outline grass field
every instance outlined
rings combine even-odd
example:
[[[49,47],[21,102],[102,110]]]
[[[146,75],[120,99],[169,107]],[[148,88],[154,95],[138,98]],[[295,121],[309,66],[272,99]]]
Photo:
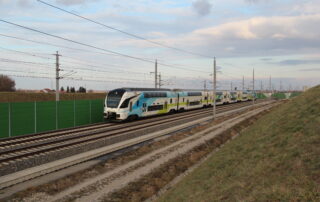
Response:
[[[158,201],[219,201],[223,200],[228,201],[320,201],[320,86],[317,86],[283,105],[279,106],[244,131],[235,139],[224,146],[199,167],[175,186],[174,188],[163,195]]]
[[[53,93],[34,93],[10,92],[0,92],[0,102],[24,102],[45,101],[54,101],[55,99],[55,94]],[[65,94],[60,94],[60,100],[81,100],[100,99],[104,99],[106,95],[106,93],[63,93]]]

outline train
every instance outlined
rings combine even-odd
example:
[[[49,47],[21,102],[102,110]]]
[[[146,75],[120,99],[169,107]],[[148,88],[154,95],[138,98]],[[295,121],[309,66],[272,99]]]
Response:
[[[119,88],[108,92],[104,105],[104,120],[117,120],[122,121],[126,120],[131,121],[139,118],[171,113],[188,110],[213,106],[213,92],[208,90],[189,90],[148,88]],[[256,98],[255,93],[251,91],[216,91],[216,105],[220,105],[234,103],[238,102],[249,101]]]

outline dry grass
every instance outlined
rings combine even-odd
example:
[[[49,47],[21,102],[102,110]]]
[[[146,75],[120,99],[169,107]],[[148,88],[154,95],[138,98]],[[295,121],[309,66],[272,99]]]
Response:
[[[55,94],[53,93],[33,93],[13,92],[0,92],[0,103],[7,102],[24,102],[45,101],[54,101],[55,99]],[[63,100],[85,100],[100,99],[104,99],[106,95],[106,93],[63,93],[65,94],[60,94],[60,99]]]
[[[297,97],[263,117],[250,127],[245,130],[239,137],[232,141],[211,157],[202,165],[179,183],[170,191],[163,196],[159,201],[219,201],[223,200],[228,201],[320,201],[320,85]]]

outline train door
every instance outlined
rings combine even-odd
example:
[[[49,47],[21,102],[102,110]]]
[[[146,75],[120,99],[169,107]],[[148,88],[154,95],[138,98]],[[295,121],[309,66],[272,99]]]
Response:
[[[146,103],[143,103],[142,112],[146,112],[147,103],[146,105]]]
[[[168,103],[169,102],[165,101],[164,108],[166,111],[168,108]]]

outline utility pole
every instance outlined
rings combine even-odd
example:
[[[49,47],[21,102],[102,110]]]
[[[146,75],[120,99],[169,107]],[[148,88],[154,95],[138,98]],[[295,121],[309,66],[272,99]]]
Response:
[[[269,82],[269,88],[270,94],[272,91],[272,86],[271,81],[271,77],[270,75]]]
[[[253,92],[252,90],[253,96],[253,106],[255,103],[255,84],[254,86],[255,82],[255,78],[254,67],[253,70]]]
[[[157,79],[158,75],[157,68],[157,59],[155,62],[155,88],[157,88],[157,83],[158,85]]]
[[[281,93],[282,89],[282,80],[280,80],[280,85],[279,90]]]
[[[244,77],[243,75],[242,84],[242,89],[244,92]]]
[[[160,89],[162,85],[161,81],[162,82],[161,76],[161,72],[160,71],[158,77],[159,75],[158,86],[159,84],[159,89]]]
[[[204,80],[204,90],[205,92],[207,88],[206,85],[206,80]]]
[[[59,89],[60,91],[59,86],[59,78],[60,80],[59,73],[60,69],[59,68],[59,64],[60,66],[59,61],[59,57],[60,55],[58,54],[58,50],[55,55],[56,57],[56,101],[59,101],[60,100],[59,95]]]
[[[233,91],[233,84],[231,80],[231,91]]]
[[[262,94],[263,88],[262,79],[260,82],[260,90]]]
[[[216,59],[214,56],[214,60],[213,73],[213,120],[215,120],[216,116]]]

